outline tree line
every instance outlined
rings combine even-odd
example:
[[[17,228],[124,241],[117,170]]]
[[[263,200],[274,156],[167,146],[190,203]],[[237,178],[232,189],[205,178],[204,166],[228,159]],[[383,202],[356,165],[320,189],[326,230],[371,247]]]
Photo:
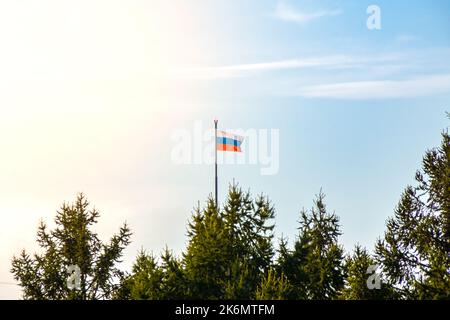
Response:
[[[292,299],[450,299],[450,136],[447,130],[442,133],[441,145],[426,152],[422,162],[422,168],[415,175],[416,184],[405,188],[392,216],[386,221],[386,231],[377,241],[372,252],[358,244],[348,253],[339,242],[341,227],[338,216],[326,208],[324,193],[320,192],[314,200],[312,208],[299,213],[298,232],[292,245],[284,238],[274,239],[275,208],[266,195],[253,196],[234,183],[229,186],[227,199],[222,207],[216,208],[214,200],[210,197],[203,205],[195,208],[187,225],[187,245],[179,257],[166,247],[159,257],[141,249],[130,271],[124,271],[117,268],[124,250],[131,241],[132,232],[127,224],[123,224],[118,233],[104,244],[91,228],[98,222],[99,212],[89,207],[89,203],[83,194],[79,194],[74,204],[64,203],[55,216],[56,227],[50,231],[42,220],[37,231],[37,241],[42,251],[31,255],[24,250],[12,259],[12,273],[23,289],[23,299],[255,299],[259,300]],[[71,276],[67,268],[71,264],[79,267],[79,286],[71,289],[66,283]]]

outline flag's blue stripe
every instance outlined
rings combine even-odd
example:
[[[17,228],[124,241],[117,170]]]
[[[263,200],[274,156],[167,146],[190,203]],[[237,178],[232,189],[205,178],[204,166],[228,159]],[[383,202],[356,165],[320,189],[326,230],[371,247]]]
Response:
[[[239,147],[241,145],[242,141],[241,141],[234,139],[223,137],[217,137],[217,144],[221,144],[228,145],[238,146]]]

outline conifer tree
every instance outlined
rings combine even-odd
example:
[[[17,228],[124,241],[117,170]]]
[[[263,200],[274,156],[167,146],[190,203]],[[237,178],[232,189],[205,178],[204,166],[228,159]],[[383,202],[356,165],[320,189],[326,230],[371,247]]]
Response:
[[[261,278],[270,266],[274,254],[273,243],[273,230],[274,226],[271,222],[275,215],[275,211],[267,197],[260,195],[254,200],[251,197],[249,192],[245,192],[235,184],[229,186],[228,198],[224,206],[222,214],[227,232],[227,236],[230,242],[231,256],[230,264],[227,271],[228,279],[228,283],[245,283],[237,287],[241,290],[229,290],[230,286],[227,286],[227,293],[226,297],[232,299],[245,299],[254,298],[257,287],[261,280]]]
[[[286,240],[282,239],[280,245],[278,262],[280,271],[284,273],[289,281],[293,288],[290,297],[292,299],[332,299],[336,298],[339,291],[343,286],[344,280],[343,257],[343,249],[338,243],[338,236],[341,235],[338,217],[333,213],[328,213],[325,206],[324,199],[325,196],[321,191],[315,200],[313,207],[310,212],[302,210],[300,216],[299,236],[295,242],[293,251],[288,249]]]
[[[139,252],[133,265],[131,274],[124,278],[119,289],[115,292],[114,299],[123,300],[127,299],[136,300],[159,300],[182,299],[186,299],[186,289],[184,271],[179,260],[176,259],[170,250],[166,248],[161,255],[161,262],[152,254],[147,254],[143,249]]]
[[[284,300],[289,298],[290,292],[292,288],[284,274],[279,275],[274,268],[270,268],[266,276],[262,278],[261,282],[257,289],[256,294],[256,300]]]
[[[181,260],[175,257],[174,253],[166,247],[161,256],[162,263],[161,264],[161,268],[163,272],[163,277],[161,286],[162,296],[161,298],[166,300],[177,299],[186,299],[188,296],[188,284],[186,279],[186,275]]]
[[[224,296],[224,288],[222,282],[225,278],[225,276],[231,257],[230,253],[232,251],[223,220],[216,209],[214,200],[211,197],[207,202],[206,208],[202,211],[199,206],[195,210],[192,219],[188,225],[188,234],[189,240],[188,247],[184,255],[183,260],[185,267],[186,277],[189,284],[186,293],[187,297],[201,299],[218,299]]]
[[[260,195],[254,202],[251,198],[249,192],[244,192],[236,185],[230,185],[228,197],[221,212],[217,211],[214,201],[210,198],[205,209],[196,208],[188,229],[189,244],[183,259],[187,278],[189,283],[189,291],[188,296],[196,298],[211,299],[247,299],[254,298],[256,290],[263,274],[269,267],[273,258],[272,231],[274,226],[269,221],[274,218],[274,209],[266,197]]]
[[[125,223],[120,229],[118,234],[114,235],[108,243],[102,243],[92,229],[93,225],[97,223],[100,213],[95,209],[88,209],[89,203],[83,194],[78,194],[76,202],[70,205],[65,202],[55,217],[56,229],[48,230],[46,224],[41,221],[37,234],[37,241],[43,252],[30,255],[24,249],[18,257],[13,257],[11,271],[23,290],[23,298],[28,299],[105,299],[111,298],[119,283],[124,276],[124,272],[118,269],[116,265],[120,260],[123,251],[130,242],[131,231]],[[78,266],[80,271],[80,287],[69,288],[67,281],[70,275],[68,270],[69,266]]]
[[[369,278],[377,268],[377,264],[374,258],[371,257],[367,250],[359,245],[356,245],[352,255],[348,256],[345,261],[345,269],[346,273],[345,286],[340,295],[340,299],[353,300],[369,300],[392,299],[396,298],[396,294],[391,285],[385,282],[379,274],[379,288],[375,287],[369,287],[368,282]]]
[[[384,275],[402,292],[403,298],[429,299],[450,299],[450,138],[448,130],[442,133],[442,141],[441,146],[427,151],[422,161],[422,169],[416,172],[416,186],[408,186],[403,193],[395,211],[394,216],[387,221],[387,230],[376,246],[377,259],[382,263]]]
[[[143,249],[138,254],[138,255],[132,267],[132,274],[129,276],[122,282],[120,290],[114,298],[119,299],[148,300],[161,299],[163,295],[162,291],[163,271],[158,264],[155,257],[151,254],[147,254]]]

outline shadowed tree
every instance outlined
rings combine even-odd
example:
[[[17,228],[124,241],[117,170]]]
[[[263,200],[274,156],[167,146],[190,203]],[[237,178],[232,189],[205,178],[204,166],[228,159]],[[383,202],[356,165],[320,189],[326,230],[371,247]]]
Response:
[[[173,252],[166,248],[161,256],[162,264],[161,262],[161,267],[163,271],[163,278],[162,285],[163,299],[185,299],[188,286],[186,279],[185,271],[182,264],[182,261],[177,258],[176,257]]]
[[[115,294],[114,299],[150,300],[161,299],[163,295],[162,292],[163,270],[158,264],[155,257],[151,254],[147,254],[143,249],[138,254],[138,255],[132,267],[132,274],[124,279],[119,290]]]
[[[266,276],[262,278],[261,282],[257,289],[256,294],[256,300],[284,300],[288,298],[292,288],[284,274],[278,275],[274,268],[270,268]]]
[[[227,200],[222,211],[218,211],[212,198],[208,199],[204,208],[196,207],[187,226],[188,244],[182,260],[178,260],[166,249],[161,258],[162,263],[158,265],[156,259],[141,252],[138,256],[132,272],[123,283],[122,289],[116,298],[123,299],[229,299],[246,299],[255,298],[256,289],[265,273],[271,264],[273,255],[272,236],[273,225],[268,222],[274,218],[274,210],[267,198],[261,195],[253,201],[250,196],[249,192],[244,192],[236,185],[231,184]]]
[[[216,209],[214,200],[211,197],[207,202],[206,208],[202,210],[198,206],[195,210],[191,220],[188,225],[188,233],[189,243],[183,258],[187,280],[190,283],[187,289],[186,296],[190,298],[207,299],[218,299],[224,296],[224,288],[222,282],[225,278],[225,275],[229,264],[231,248],[223,220]]]
[[[404,298],[433,299],[450,299],[450,138],[448,130],[442,133],[442,141],[441,146],[427,151],[422,161],[422,170],[417,171],[415,178],[417,185],[407,187],[403,193],[395,211],[394,216],[387,221],[387,230],[376,246],[377,258],[381,263],[388,280],[402,292]]]
[[[249,299],[255,297],[256,288],[260,282],[262,276],[269,267],[273,256],[272,237],[273,224],[268,221],[274,218],[274,210],[267,198],[262,196],[257,197],[254,202],[251,198],[249,192],[244,192],[237,185],[231,185],[229,191],[227,200],[222,211],[218,212],[212,199],[208,200],[206,208],[202,210],[198,207],[194,213],[188,229],[189,242],[183,260],[189,285],[188,296],[193,298],[210,299]]]
[[[114,299],[153,300],[158,300],[181,299],[185,298],[186,287],[184,277],[184,271],[180,263],[173,255],[173,253],[166,248],[161,255],[161,263],[159,263],[154,255],[148,254],[143,250],[140,251],[132,268],[132,273],[125,278],[122,283],[120,288],[114,296]]]
[[[300,219],[299,236],[294,245],[294,249],[290,251],[287,247],[287,241],[282,239],[280,245],[278,261],[278,267],[282,273],[286,276],[293,288],[290,295],[290,299],[332,299],[337,298],[338,291],[342,288],[344,281],[343,258],[343,249],[338,243],[338,237],[341,233],[340,230],[338,217],[333,213],[327,213],[324,201],[325,194],[320,192],[310,212],[303,210],[300,215]]]
[[[88,209],[89,204],[83,194],[78,194],[75,203],[70,205],[65,202],[57,213],[55,220],[56,226],[54,230],[47,230],[45,223],[41,221],[37,234],[37,240],[42,252],[30,255],[23,250],[19,257],[14,256],[12,260],[12,273],[23,289],[23,298],[28,299],[106,299],[111,298],[125,274],[115,266],[120,260],[123,251],[130,242],[131,232],[126,223],[120,228],[119,233],[113,236],[108,243],[102,243],[96,234],[91,230],[101,214],[95,209]],[[69,289],[67,282],[69,276],[68,267],[75,265],[80,268],[80,288]]]
[[[275,217],[275,211],[268,198],[262,195],[257,196],[255,200],[252,199],[249,192],[245,192],[234,184],[229,187],[228,197],[221,214],[226,229],[230,247],[230,261],[226,276],[225,287],[226,289],[225,298],[230,299],[245,299],[254,298],[256,289],[260,282],[263,275],[270,267],[274,253],[273,244],[273,232],[274,224],[269,222]]]
[[[380,276],[380,288],[369,288],[368,284],[369,276],[376,270],[371,270],[368,268],[372,266],[376,268],[377,264],[374,258],[372,258],[365,248],[358,245],[356,245],[352,255],[348,256],[345,261],[345,271],[346,275],[345,286],[339,297],[340,299],[353,300],[370,300],[393,299],[397,298],[396,293],[390,284],[384,283],[382,277]]]

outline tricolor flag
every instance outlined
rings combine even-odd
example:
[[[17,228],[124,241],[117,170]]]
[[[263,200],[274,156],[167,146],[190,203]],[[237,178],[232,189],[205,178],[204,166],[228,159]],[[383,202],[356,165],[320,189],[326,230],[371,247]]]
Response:
[[[216,142],[217,150],[222,151],[242,152],[241,151],[241,145],[244,138],[244,137],[238,135],[232,134],[230,134],[224,131],[217,131],[217,138]]]

